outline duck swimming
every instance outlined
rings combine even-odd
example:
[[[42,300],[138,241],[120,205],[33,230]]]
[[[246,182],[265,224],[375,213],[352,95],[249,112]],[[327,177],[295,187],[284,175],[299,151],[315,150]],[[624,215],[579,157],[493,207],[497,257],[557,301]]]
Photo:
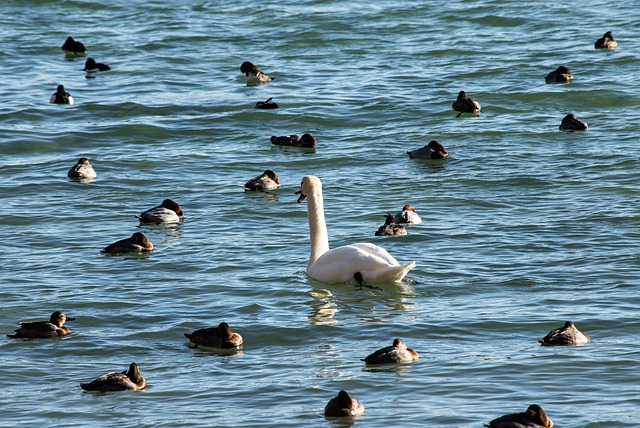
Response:
[[[588,127],[587,123],[579,119],[573,114],[567,114],[562,120],[560,127],[559,125],[559,130],[564,131],[587,131]]]
[[[263,174],[254,178],[253,178],[245,183],[244,188],[245,191],[263,191],[272,190],[277,188],[281,185],[275,172],[271,170],[265,170]]]
[[[55,311],[50,317],[49,321],[42,321],[20,322],[20,328],[15,330],[15,334],[7,335],[10,338],[46,338],[61,337],[71,333],[70,329],[64,326],[65,322],[75,320],[75,318],[67,317],[62,311]]]
[[[608,31],[600,38],[595,41],[594,46],[597,49],[614,49],[617,47],[617,43],[614,39],[611,31]]]
[[[552,428],[554,425],[542,408],[536,404],[531,404],[525,412],[506,415],[493,420],[488,424],[484,425],[491,428]]]
[[[146,386],[146,380],[140,373],[138,365],[135,363],[131,363],[129,369],[124,371],[121,373],[111,372],[101,376],[89,383],[80,383],[81,388],[86,391],[108,392],[121,391],[138,391],[144,389]]]
[[[140,232],[136,232],[129,238],[123,239],[109,245],[100,251],[104,253],[117,254],[152,251],[154,247],[144,234]]]
[[[83,43],[76,41],[70,36],[68,36],[61,48],[67,55],[76,56],[83,56],[87,54],[87,51]]]
[[[250,62],[246,61],[241,64],[240,71],[246,75],[247,79],[247,84],[256,84],[265,83],[274,80],[262,72],[253,64]]]
[[[97,175],[95,171],[87,158],[83,157],[78,160],[78,161],[68,172],[67,176],[72,179],[76,179],[80,180],[85,179],[94,179]]]
[[[66,104],[73,105],[74,101],[73,97],[66,91],[63,85],[58,85],[56,92],[52,95],[50,99],[50,103],[59,104]]]
[[[364,407],[361,402],[351,396],[345,391],[341,390],[336,397],[332,398],[325,407],[324,412],[324,417],[340,417],[359,416],[364,413]]]
[[[367,365],[377,365],[388,364],[405,363],[418,361],[419,357],[417,352],[407,347],[407,346],[399,337],[393,340],[393,345],[380,349],[369,355],[363,360]]]
[[[92,72],[103,71],[107,71],[111,69],[109,66],[103,63],[98,63],[92,58],[87,58],[83,71]]]
[[[375,236],[391,236],[406,235],[407,233],[406,229],[401,225],[397,224],[394,219],[393,215],[389,214],[385,215],[386,219],[384,225],[380,226],[376,232],[375,231]]]
[[[405,204],[400,212],[394,215],[394,220],[396,223],[417,224],[423,223],[420,217],[412,206],[408,204]]]
[[[301,136],[297,134],[281,136],[271,136],[270,140],[272,144],[276,145],[301,147],[312,148],[316,148],[316,139],[311,135],[306,133]]]
[[[543,339],[539,340],[542,346],[570,346],[581,345],[589,343],[590,339],[588,335],[578,330],[572,321],[566,321],[563,327],[554,330],[547,334]]]
[[[564,83],[572,81],[573,77],[570,71],[567,67],[563,66],[559,66],[556,70],[546,75],[545,80],[546,83]]]
[[[176,223],[183,220],[184,214],[179,205],[170,199],[165,199],[160,205],[143,212],[139,215],[135,216],[139,219],[141,223]]]
[[[448,153],[442,144],[435,140],[432,140],[426,145],[419,149],[405,152],[412,158],[425,159],[445,159],[448,157]]]
[[[231,331],[230,327],[226,322],[222,322],[217,327],[201,329],[197,330],[190,334],[184,332],[184,336],[188,338],[193,345],[192,347],[227,349],[239,348],[243,345],[243,340],[240,334]]]
[[[272,101],[274,97],[270,97],[265,101],[264,102],[260,101],[256,103],[255,108],[258,109],[274,109],[279,108],[278,104]]]
[[[402,265],[384,249],[371,243],[357,243],[329,249],[328,234],[324,215],[322,185],[320,179],[315,176],[304,176],[301,182],[301,189],[295,193],[299,194],[298,203],[307,198],[307,205],[311,247],[311,252],[306,271],[309,277],[325,283],[350,283],[367,284],[400,282],[405,276],[409,270],[415,266],[415,261]]]
[[[481,107],[479,103],[466,95],[465,91],[460,91],[456,100],[452,103],[452,108],[460,113],[455,117],[460,117],[462,113],[473,113],[478,115],[481,109]]]

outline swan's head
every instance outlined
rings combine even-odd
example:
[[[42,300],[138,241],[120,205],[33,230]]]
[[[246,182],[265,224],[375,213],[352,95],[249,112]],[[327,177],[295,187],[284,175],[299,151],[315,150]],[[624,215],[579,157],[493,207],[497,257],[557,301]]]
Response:
[[[316,189],[321,190],[321,183],[318,177],[314,176],[304,176],[301,182],[300,190],[299,190],[294,193],[300,195],[297,201],[299,203],[301,202],[310,194]]]

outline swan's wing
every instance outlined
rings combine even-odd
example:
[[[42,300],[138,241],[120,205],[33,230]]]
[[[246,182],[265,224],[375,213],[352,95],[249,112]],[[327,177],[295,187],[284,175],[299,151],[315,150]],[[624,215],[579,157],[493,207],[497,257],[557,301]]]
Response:
[[[390,254],[383,248],[374,244],[370,243],[355,243],[350,245],[368,253],[373,256],[378,257],[382,259],[390,265],[399,265],[398,261]]]

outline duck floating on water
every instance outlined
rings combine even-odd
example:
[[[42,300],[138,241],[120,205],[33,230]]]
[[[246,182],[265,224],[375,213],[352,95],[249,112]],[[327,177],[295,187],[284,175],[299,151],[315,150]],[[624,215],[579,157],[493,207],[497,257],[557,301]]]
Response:
[[[115,254],[136,253],[153,251],[154,246],[142,232],[136,232],[129,238],[123,239],[109,245],[102,250],[103,253]]]
[[[460,117],[464,113],[472,113],[478,115],[481,109],[481,107],[479,103],[466,95],[465,91],[460,91],[456,100],[452,104],[452,108],[460,113],[455,117]]]
[[[248,61],[246,61],[241,64],[240,71],[246,75],[247,79],[247,84],[252,85],[269,82],[273,79],[261,71],[252,63]]]
[[[493,420],[487,424],[484,425],[491,428],[552,428],[554,424],[540,406],[536,404],[531,404],[525,412],[510,414],[503,416]]]
[[[50,103],[57,104],[66,104],[73,105],[74,101],[73,97],[66,91],[63,85],[58,85],[56,92],[52,95],[50,99]]]
[[[103,63],[98,63],[92,58],[87,58],[83,71],[92,72],[103,71],[107,71],[111,69],[111,67]]]
[[[362,415],[364,412],[364,407],[360,401],[351,396],[345,391],[341,390],[336,397],[332,398],[325,407],[324,412],[324,417],[353,417]]]
[[[384,225],[380,226],[376,232],[375,231],[375,236],[393,236],[406,235],[407,233],[406,229],[401,225],[396,223],[392,214],[386,213],[386,219]]]
[[[96,178],[97,174],[87,158],[82,156],[72,168],[68,171],[67,176],[72,179],[79,180],[83,180]]]
[[[588,127],[587,123],[579,119],[573,114],[568,114],[563,118],[558,130],[565,131],[587,131]]]
[[[253,178],[245,183],[244,188],[245,191],[266,191],[276,189],[281,185],[275,172],[271,170],[266,170],[259,176]]]
[[[407,347],[407,345],[399,338],[395,338],[392,345],[381,349],[380,349],[369,355],[363,360],[367,365],[375,365],[392,364],[413,362],[418,361],[419,357],[416,351]]]
[[[243,339],[241,335],[232,331],[226,322],[222,322],[216,327],[201,329],[195,331],[191,333],[184,333],[184,336],[188,338],[194,348],[239,349],[243,343]]]
[[[171,199],[165,199],[160,205],[145,211],[136,216],[140,221],[142,223],[176,223],[182,221],[184,217],[184,214],[179,205]]]
[[[568,346],[583,345],[590,342],[590,337],[586,334],[580,331],[575,327],[574,323],[570,321],[566,321],[563,327],[557,328],[546,335],[543,339],[539,340],[542,346]]]
[[[614,49],[617,47],[617,43],[614,39],[611,31],[608,31],[600,38],[595,41],[594,46],[597,49]]]
[[[397,223],[418,224],[422,223],[422,219],[420,217],[417,213],[414,207],[409,204],[405,204],[400,212],[396,213],[393,220]]]
[[[83,43],[76,41],[69,35],[61,47],[61,48],[67,55],[72,56],[83,56],[87,54],[87,50]]]
[[[316,148],[316,140],[311,134],[306,133],[302,135],[295,134],[280,136],[271,136],[270,140],[272,144],[276,145],[285,146],[290,146],[310,148]]]
[[[50,317],[49,321],[38,321],[20,322],[20,328],[15,330],[15,334],[7,335],[10,338],[50,338],[66,336],[71,333],[70,329],[64,326],[65,322],[75,320],[75,318],[67,317],[62,311],[55,311]]]
[[[574,78],[570,71],[567,67],[563,66],[559,66],[556,70],[547,74],[545,78],[545,83],[566,83],[572,81]]]
[[[445,159],[448,157],[448,153],[445,148],[442,144],[435,140],[431,140],[430,142],[421,148],[411,151],[406,152],[411,158],[424,159]]]
[[[275,109],[279,108],[278,104],[272,101],[274,97],[270,97],[265,101],[258,101],[255,106],[256,109]]]
[[[131,363],[127,372],[127,369],[121,373],[111,372],[101,376],[89,383],[80,383],[81,388],[86,391],[106,392],[125,391],[140,391],[146,387],[146,380],[141,374],[138,365],[135,363]]]

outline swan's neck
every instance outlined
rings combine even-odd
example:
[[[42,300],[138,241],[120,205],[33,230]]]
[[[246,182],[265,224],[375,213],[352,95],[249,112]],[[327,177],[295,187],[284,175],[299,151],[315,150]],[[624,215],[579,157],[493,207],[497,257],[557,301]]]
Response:
[[[323,197],[321,187],[308,195],[307,200],[311,247],[311,252],[308,264],[308,268],[315,263],[317,259],[329,250],[328,234],[325,220],[323,204]]]

